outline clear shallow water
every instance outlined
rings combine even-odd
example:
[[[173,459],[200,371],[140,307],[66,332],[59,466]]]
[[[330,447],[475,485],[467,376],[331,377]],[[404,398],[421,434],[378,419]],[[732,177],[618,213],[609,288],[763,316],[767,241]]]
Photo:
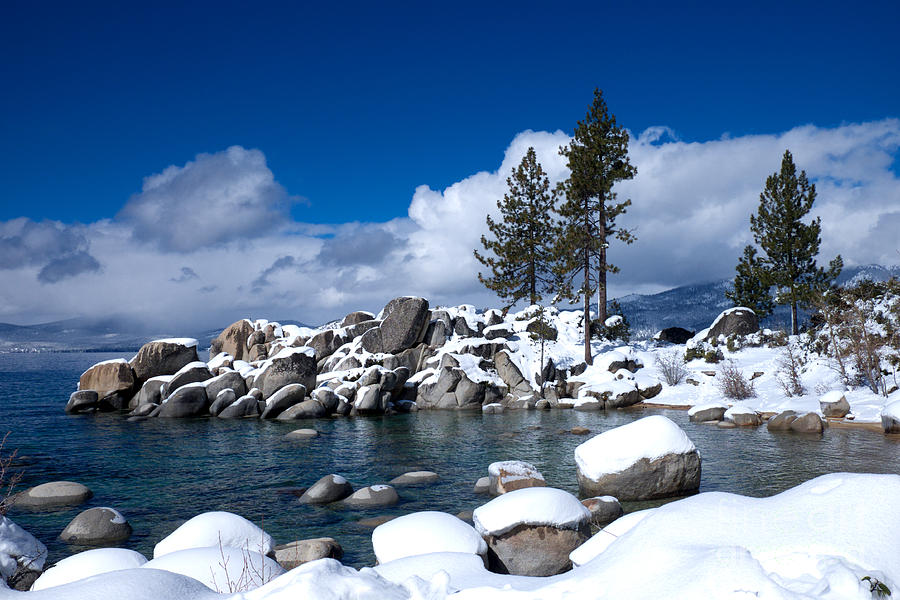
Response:
[[[77,513],[92,506],[111,506],[124,513],[135,533],[124,545],[152,557],[152,546],[188,518],[207,510],[233,511],[263,526],[280,543],[317,536],[334,536],[345,549],[344,563],[359,567],[373,564],[369,529],[356,522],[363,518],[428,510],[454,512],[473,509],[488,499],[471,492],[474,483],[495,460],[520,459],[535,463],[550,484],[577,494],[573,449],[587,438],[562,432],[580,424],[595,434],[650,414],[664,414],[683,427],[699,449],[703,460],[701,491],[723,491],[766,497],[826,472],[900,473],[900,441],[869,430],[830,429],[822,436],[772,435],[764,427],[753,430],[725,430],[689,422],[685,411],[657,409],[594,413],[570,411],[512,411],[499,415],[446,412],[428,412],[384,418],[342,418],[290,423],[211,419],[127,421],[121,415],[105,414],[71,417],[62,410],[81,373],[92,364],[121,354],[74,353],[70,354],[0,354],[0,435],[10,430],[7,449],[18,448],[24,475],[22,488],[53,480],[75,480],[95,491],[87,505],[50,513],[12,512],[11,517],[49,546],[51,562],[84,549],[61,543],[56,537]],[[394,507],[365,510],[304,506],[287,489],[308,486],[325,474],[340,473],[358,487],[385,482],[408,470],[431,469],[443,477],[436,485],[398,489],[402,502]],[[315,427],[320,437],[301,443],[285,441],[284,434],[299,427]]]

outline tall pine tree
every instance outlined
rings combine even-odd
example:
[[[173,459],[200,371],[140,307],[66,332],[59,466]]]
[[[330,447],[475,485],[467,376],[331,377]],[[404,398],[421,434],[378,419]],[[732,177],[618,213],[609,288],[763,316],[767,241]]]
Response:
[[[488,215],[486,220],[493,239],[481,236],[482,246],[491,254],[483,255],[475,250],[475,258],[492,271],[488,277],[478,273],[479,281],[507,302],[507,308],[525,298],[533,305],[539,302],[543,294],[552,290],[555,277],[553,267],[554,262],[553,247],[555,224],[553,214],[557,196],[550,188],[549,180],[538,161],[534,148],[530,147],[520,163],[507,180],[508,191],[497,204],[503,220],[496,222]]]
[[[558,273],[562,282],[562,295],[574,301],[580,296],[584,302],[585,362],[591,365],[589,302],[594,290],[599,291],[598,310],[601,323],[605,322],[607,301],[606,280],[608,272],[618,272],[618,268],[607,261],[607,250],[612,237],[629,244],[635,240],[632,233],[616,226],[616,218],[625,212],[631,201],[616,202],[616,194],[611,189],[616,182],[633,178],[637,170],[629,162],[627,154],[629,137],[625,130],[617,126],[615,116],[610,114],[601,91],[596,88],[592,104],[584,120],[577,123],[572,143],[560,149],[560,154],[567,158],[570,177],[559,184],[559,190],[566,198],[559,210],[564,225],[557,245]],[[582,278],[582,285],[575,291],[572,282],[578,277]]]
[[[733,290],[725,292],[726,297],[732,300],[736,306],[752,308],[760,320],[772,314],[774,303],[770,291],[771,285],[769,281],[768,273],[762,260],[758,257],[756,249],[750,244],[744,248],[744,252],[736,268],[736,275],[733,282]]]
[[[750,217],[754,239],[766,256],[760,260],[770,284],[776,287],[776,304],[790,304],[793,335],[799,332],[797,312],[798,306],[806,306],[819,294],[832,284],[842,268],[843,264],[840,254],[830,262],[828,270],[815,265],[821,241],[821,219],[817,217],[808,224],[801,220],[810,212],[816,197],[815,185],[810,183],[804,170],[798,176],[791,153],[786,149],[780,170],[767,178],[765,188],[761,194],[757,215]]]

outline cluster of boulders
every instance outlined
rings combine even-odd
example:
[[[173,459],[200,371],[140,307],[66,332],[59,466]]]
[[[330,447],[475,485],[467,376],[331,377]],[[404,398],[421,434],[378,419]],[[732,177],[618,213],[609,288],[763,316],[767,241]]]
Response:
[[[550,357],[530,374],[535,314],[504,315],[500,310],[476,311],[471,305],[431,310],[425,298],[401,297],[390,301],[379,315],[358,311],[317,330],[265,321],[241,320],[231,325],[211,342],[209,362],[199,361],[197,340],[173,338],[149,342],[129,361],[118,359],[95,364],[81,376],[77,391],[72,394],[66,407],[68,414],[129,409],[132,418],[213,416],[223,418],[251,417],[286,420],[351,415],[380,415],[430,409],[501,411],[507,409],[575,408],[582,410],[621,408],[653,396],[663,389],[659,381],[636,372],[643,366],[628,346],[598,357],[592,367],[566,359],[558,367]],[[555,325],[539,322],[544,340],[556,338],[558,326],[568,325],[575,313],[554,312]]]

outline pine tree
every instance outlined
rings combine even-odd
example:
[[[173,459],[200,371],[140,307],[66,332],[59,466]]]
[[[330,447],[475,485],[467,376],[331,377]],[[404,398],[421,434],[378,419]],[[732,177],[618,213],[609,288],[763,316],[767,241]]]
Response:
[[[554,259],[552,244],[556,225],[553,217],[557,194],[550,190],[549,180],[538,161],[534,148],[530,147],[520,163],[507,180],[508,192],[497,203],[503,220],[496,222],[488,215],[486,219],[493,240],[481,235],[481,244],[493,255],[482,255],[475,249],[475,258],[492,271],[488,277],[478,273],[479,281],[508,303],[507,308],[525,298],[533,305],[539,302],[543,294],[552,291],[555,278],[553,269]]]
[[[815,185],[810,183],[804,171],[797,175],[791,152],[786,150],[782,160],[781,171],[773,174],[767,178],[765,188],[761,194],[757,215],[751,215],[751,228],[755,241],[766,255],[761,261],[770,284],[776,287],[777,292],[775,300],[776,304],[789,304],[791,308],[792,334],[796,335],[799,330],[798,325],[797,308],[808,306],[816,296],[833,284],[843,265],[840,254],[830,262],[828,270],[815,265],[821,241],[821,219],[817,217],[808,224],[801,220],[810,212],[816,197]]]
[[[598,316],[601,323],[606,320],[607,287],[606,282],[607,272],[617,273],[619,269],[607,261],[608,241],[614,237],[630,245],[634,240],[632,233],[616,226],[616,218],[625,212],[631,201],[616,202],[616,194],[611,189],[616,182],[633,178],[637,170],[629,162],[627,154],[629,136],[625,130],[617,126],[615,116],[610,114],[600,90],[595,89],[593,102],[585,119],[577,123],[572,142],[559,150],[568,160],[569,178],[559,185],[560,192],[566,199],[559,210],[564,225],[557,245],[558,273],[561,279],[561,294],[575,302],[580,295],[584,302],[585,362],[591,365],[589,301],[595,289],[599,291]],[[582,277],[581,287],[576,291],[571,283],[578,276]],[[597,272],[592,281],[592,271],[595,267]]]
[[[758,257],[756,249],[751,245],[745,247],[744,252],[736,267],[736,275],[733,282],[733,290],[725,292],[726,297],[733,301],[735,305],[751,308],[756,313],[758,318],[762,319],[772,314],[775,306],[770,291],[770,286],[768,273],[762,260]]]

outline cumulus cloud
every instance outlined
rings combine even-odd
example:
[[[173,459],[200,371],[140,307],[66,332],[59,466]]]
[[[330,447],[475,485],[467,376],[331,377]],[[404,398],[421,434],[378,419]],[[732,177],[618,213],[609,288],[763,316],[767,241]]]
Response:
[[[292,221],[285,210],[291,199],[267,168],[262,152],[235,147],[147,177],[143,192],[130,200],[116,218],[80,226],[18,219],[0,224],[0,263],[7,285],[0,286],[0,321],[37,322],[70,317],[131,313],[147,323],[159,323],[160,333],[182,334],[227,324],[242,317],[283,318],[318,324],[357,309],[377,311],[392,297],[405,294],[423,295],[436,304],[468,303],[495,307],[499,301],[476,281],[481,266],[472,256],[486,230],[485,215],[498,215],[496,203],[506,191],[506,179],[531,145],[554,183],[568,175],[558,148],[570,141],[564,132],[525,131],[515,137],[498,163],[440,190],[420,185],[412,195],[406,214],[381,223],[309,224]],[[651,128],[632,136],[630,153],[639,175],[616,187],[620,199],[631,198],[634,203],[620,223],[637,231],[638,241],[629,247],[613,242],[609,258],[623,269],[609,280],[611,296],[658,291],[672,286],[730,277],[743,246],[750,241],[749,215],[755,211],[766,177],[778,169],[785,148],[816,183],[819,197],[813,210],[823,221],[821,257],[826,261],[839,252],[848,264],[899,263],[897,232],[900,228],[900,182],[894,169],[900,142],[900,120],[888,120],[829,128],[802,126],[780,134],[747,136],[691,143],[678,140],[666,127]]]
[[[145,178],[141,192],[130,199],[117,216],[118,220],[130,226],[135,240],[156,244],[161,251],[182,253],[238,240],[263,237],[281,229],[289,219],[288,213],[292,200],[282,186],[276,182],[261,151],[233,146],[222,152],[200,155],[182,167],[170,166],[162,172]]]

